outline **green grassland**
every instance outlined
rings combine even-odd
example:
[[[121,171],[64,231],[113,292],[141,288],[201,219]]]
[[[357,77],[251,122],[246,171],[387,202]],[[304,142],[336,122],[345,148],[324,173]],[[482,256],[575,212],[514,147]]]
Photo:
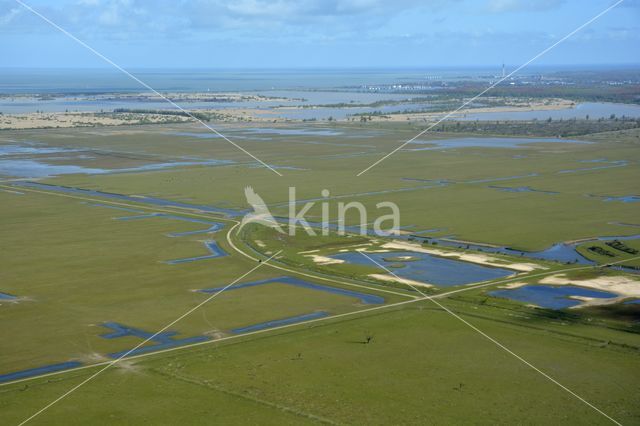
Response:
[[[250,341],[201,347],[136,361],[106,372],[42,416],[41,420],[65,419],[68,424],[130,422],[147,422],[155,424],[230,422],[360,423],[383,424],[389,423],[462,422],[471,417],[481,416],[480,423],[557,422],[607,424],[606,419],[449,315],[425,301],[412,306],[355,319],[272,333]],[[635,359],[638,340],[633,347],[617,344],[629,334],[603,327],[596,339],[584,338],[581,333],[591,333],[592,326],[573,324],[561,327],[548,318],[534,327],[514,310],[508,315],[491,306],[475,305],[470,314],[464,314],[470,304],[452,300],[446,304],[464,315],[466,319],[625,425],[638,422],[637,363]],[[2,388],[2,416],[9,422],[19,421],[87,376],[87,372],[71,374],[52,379]],[[370,344],[362,344],[366,335],[374,336]],[[254,421],[257,412],[264,417]]]
[[[248,225],[242,229],[241,239],[253,252],[267,254],[282,249],[282,257],[277,260],[293,267],[324,274],[328,276],[338,276],[349,279],[355,279],[376,283],[367,277],[367,274],[385,272],[373,264],[369,266],[352,264],[346,264],[337,269],[335,265],[319,265],[310,258],[307,253],[312,251],[312,254],[326,256],[337,253],[341,249],[354,249],[359,246],[372,244],[372,240],[367,237],[352,234],[340,235],[336,233],[326,236],[318,235],[312,236],[299,229],[296,236],[281,234],[274,230],[263,226],[255,225]],[[411,291],[407,286],[398,285],[396,287]]]
[[[358,236],[311,237],[300,231],[294,238],[252,225],[230,234],[237,221],[214,214],[117,202],[148,213],[159,211],[225,223],[217,233],[172,237],[167,234],[204,229],[205,225],[157,217],[126,221],[113,219],[133,213],[90,205],[110,201],[14,187],[25,195],[0,191],[0,291],[20,297],[17,303],[0,301],[0,374],[74,359],[89,364],[107,361],[105,354],[129,349],[141,342],[139,338],[104,339],[103,321],[112,321],[155,332],[208,297],[195,289],[222,287],[241,277],[240,283],[290,274],[313,282],[383,296],[387,305],[370,311],[355,298],[279,284],[226,291],[172,327],[178,338],[205,335],[220,341],[123,360],[34,420],[43,424],[248,424],[356,423],[365,424],[484,423],[608,423],[606,418],[462,322],[466,320],[624,425],[640,423],[638,305],[552,311],[487,295],[496,285],[472,288],[433,301],[415,299],[416,292],[399,285],[373,281],[366,276],[381,269],[359,265],[318,265],[300,252],[316,250],[321,256],[361,244],[381,242]],[[360,177],[354,175],[415,134],[412,125],[330,125],[341,134],[331,136],[246,133],[249,124],[220,129],[268,164],[295,167],[278,169],[284,176],[254,166],[253,161],[222,140],[173,135],[200,130],[191,125],[136,126],[107,129],[72,129],[2,133],[3,138],[39,142],[78,150],[52,162],[97,168],[122,168],[195,158],[235,161],[229,165],[180,167],[131,173],[57,176],[41,182],[232,208],[247,208],[243,190],[251,185],[277,215],[287,215],[288,188],[295,185],[298,199],[318,199],[323,188],[331,190],[331,220],[336,220],[336,202],[361,201],[375,220],[376,203],[393,200],[401,209],[401,224],[409,232],[440,229],[429,234],[532,250],[543,249],[558,241],[637,234],[638,203],[603,201],[602,197],[637,195],[639,131],[633,130],[584,136],[592,144],[531,144],[516,149],[474,148],[399,152]],[[95,372],[90,368],[0,386],[0,424],[17,424]],[[322,310],[342,316],[244,336],[232,335],[231,329]],[[202,241],[214,239],[229,256],[171,266],[164,261],[208,254]],[[599,268],[541,262],[547,275],[569,268],[578,277],[606,274]],[[523,187],[557,193],[507,192],[490,186]],[[306,218],[320,219],[320,199]],[[534,273],[517,276],[518,280],[535,283]],[[585,243],[577,250],[602,264],[606,261],[584,252]],[[266,257],[282,249],[280,255],[265,265]],[[360,224],[360,218],[350,214],[348,224]],[[460,318],[436,306],[440,302]],[[615,261],[633,258],[619,253]],[[602,159],[627,163],[589,162]],[[497,256],[506,262],[519,259]]]
[[[626,261],[622,264],[626,266],[635,267],[640,267],[640,262],[637,258],[638,254],[633,254],[613,248],[602,241],[591,241],[579,245],[577,249],[582,255],[600,264],[605,264],[615,262]],[[621,242],[627,247],[640,251],[640,242],[637,240],[629,240]],[[607,254],[600,254],[593,250],[589,249],[593,247],[598,247],[607,252]],[[614,255],[610,257],[608,254]]]
[[[321,235],[311,236],[299,230],[295,236],[280,234],[274,230],[263,226],[249,225],[242,229],[241,239],[253,252],[265,255],[282,249],[282,257],[277,261],[296,268],[309,271],[327,276],[335,276],[363,283],[380,285],[406,290],[415,294],[416,290],[405,284],[379,281],[367,276],[371,274],[388,274],[386,270],[374,264],[368,265],[361,265],[350,263],[322,264],[314,261],[312,256],[321,256],[328,257],[347,250],[353,251],[360,248],[365,248],[370,251],[381,250],[384,243],[389,241],[378,238],[372,238],[355,234],[339,235],[333,232],[326,236]],[[547,261],[526,259],[516,256],[511,256],[496,254],[490,254],[493,261],[498,264],[531,263],[539,266],[538,271],[549,272],[566,268],[563,264]],[[436,247],[440,251],[456,253],[478,253],[471,250],[467,251],[443,247]],[[435,288],[421,288],[422,292],[436,294],[447,289],[434,287]],[[389,257],[394,259],[394,253],[390,252]]]
[[[357,200],[365,204],[373,217],[377,202],[391,200],[400,205],[403,225],[417,231],[438,228],[461,239],[496,244],[531,250],[543,249],[556,242],[605,235],[631,235],[635,229],[616,223],[635,223],[639,211],[634,203],[604,202],[598,196],[621,196],[634,194],[637,188],[639,131],[635,130],[580,137],[592,144],[555,143],[525,145],[517,149],[475,148],[420,151],[400,151],[360,177],[354,175],[413,135],[408,131],[395,129],[360,138],[355,129],[342,125],[335,128],[350,136],[278,136],[268,140],[241,139],[241,144],[260,158],[275,165],[296,167],[303,170],[281,169],[282,177],[262,168],[243,166],[189,167],[152,172],[86,176],[81,175],[56,177],[49,182],[122,193],[155,195],[175,199],[188,197],[192,202],[246,208],[243,189],[250,185],[281,215],[287,215],[288,188],[295,185],[297,199],[318,199],[322,189],[329,189],[332,196],[344,197],[332,200],[331,215],[336,218],[337,202]],[[248,161],[219,140],[169,136],[169,129],[161,128],[143,134],[139,131],[96,138],[76,129],[77,136],[64,140],[68,146],[94,146],[99,143],[112,150],[125,149],[147,155],[192,155],[201,158],[231,159],[242,163]],[[532,192],[509,193],[490,186],[529,186],[537,190],[559,192],[555,194]],[[598,159],[629,162],[623,166],[600,169],[611,164],[582,162]],[[432,182],[406,181],[402,178],[451,181],[445,187]],[[308,217],[320,217],[320,203],[316,202]],[[31,134],[34,139],[49,141],[51,136]],[[347,217],[350,224],[360,223],[353,213]],[[527,176],[517,179],[499,180],[514,176]]]
[[[0,317],[12,327],[2,327],[3,349],[0,353],[0,363],[3,373],[74,359],[91,362],[96,355],[127,349],[140,342],[137,338],[104,339],[98,336],[108,332],[100,323],[112,321],[154,332],[208,296],[191,290],[220,287],[229,284],[255,266],[255,262],[236,255],[226,241],[224,229],[206,237],[199,235],[171,238],[166,234],[197,229],[204,225],[157,218],[121,221],[112,218],[133,213],[88,205],[77,199],[32,193],[21,195],[0,193],[3,205],[0,233],[3,244],[1,279],[3,292],[20,297],[19,303],[1,303]],[[197,335],[225,335],[233,328],[325,309],[336,314],[360,308],[358,299],[279,284],[225,292],[195,315],[175,326],[181,337]],[[169,265],[163,261],[207,254],[200,240],[214,238],[230,256],[185,264]],[[261,268],[241,282],[281,276],[287,273]],[[233,223],[226,223],[227,231]]]

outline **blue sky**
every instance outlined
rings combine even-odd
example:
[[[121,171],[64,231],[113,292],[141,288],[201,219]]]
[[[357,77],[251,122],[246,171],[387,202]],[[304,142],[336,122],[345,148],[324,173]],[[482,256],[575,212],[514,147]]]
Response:
[[[504,62],[510,65],[521,64],[613,3],[609,0],[256,0],[56,0],[23,0],[34,8],[124,67],[219,68],[360,67],[407,67],[492,66]],[[0,67],[102,67],[106,65],[93,55],[12,0],[0,0]],[[618,7],[536,63],[543,65],[640,63],[640,0],[627,0]]]

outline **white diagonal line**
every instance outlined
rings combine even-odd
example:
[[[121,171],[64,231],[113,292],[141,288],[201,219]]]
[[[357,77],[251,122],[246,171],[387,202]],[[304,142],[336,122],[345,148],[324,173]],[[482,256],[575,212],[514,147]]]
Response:
[[[557,41],[539,53],[507,75],[503,77],[470,99],[465,102],[456,109],[451,111],[436,122],[425,129],[393,150],[357,174],[356,176],[360,176],[412,142],[454,114],[458,112],[499,84],[509,78],[559,45],[598,19],[623,2],[625,0],[619,0],[607,8]]]
[[[170,348],[157,351],[130,356],[128,359],[140,359],[159,355],[177,351],[181,351],[200,346],[214,344],[253,335],[257,335],[304,325],[314,324],[375,311],[383,310],[418,302],[431,298],[444,298],[448,296],[462,292],[511,282],[523,279],[519,277],[479,285],[467,286],[463,288],[442,293],[432,296],[427,296],[390,304],[338,314],[307,321],[254,331],[242,334],[223,337],[219,339],[200,342]],[[102,362],[44,374],[0,383],[0,387],[13,385],[14,384],[53,376],[57,376],[102,366],[107,364],[112,361]],[[570,268],[542,273],[525,277],[530,278],[543,276],[560,273],[566,271],[578,271],[593,268],[593,266],[578,268]],[[617,264],[640,259],[640,256],[622,261],[614,262]],[[299,274],[310,276],[306,274],[289,270],[283,268],[281,269]],[[320,277],[312,277],[319,279],[327,279]],[[343,282],[338,282],[341,284],[348,284]],[[375,289],[377,291],[383,291],[385,290]],[[274,266],[270,264],[267,266]]]
[[[529,362],[517,354],[512,351],[501,343],[461,317],[439,302],[432,296],[428,296],[409,283],[409,285],[421,294],[427,299],[431,301],[451,315],[505,351],[520,361],[540,374],[544,377],[564,390],[614,423],[621,426],[621,423],[620,423],[586,400]],[[378,266],[386,271],[399,280],[405,282],[393,272],[378,262],[361,251],[358,252]]]
[[[267,263],[282,252],[282,249],[264,261],[260,263],[233,281],[192,308],[134,347],[123,354],[119,357],[108,363],[102,368],[45,406],[23,421],[18,425],[21,426],[25,424],[87,383],[103,372],[117,363],[142,346],[186,317],[242,279],[263,265]]]
[[[403,279],[398,277],[397,275],[390,271],[385,267],[375,260],[366,254],[361,250],[357,250],[358,252],[373,263],[390,273],[395,277],[399,279],[402,283],[406,283],[408,285],[423,296],[425,298],[430,299],[431,297],[426,294],[413,285],[407,280],[403,280]]]
[[[244,153],[252,158],[268,169],[282,177],[282,174],[233,141],[217,130],[195,116],[193,114],[159,92],[140,79],[93,48],[48,18],[37,11],[27,4],[20,0],[14,0],[19,4],[64,34],[75,41],[100,58],[120,71],[164,100],[196,121],[209,130],[222,138]]]

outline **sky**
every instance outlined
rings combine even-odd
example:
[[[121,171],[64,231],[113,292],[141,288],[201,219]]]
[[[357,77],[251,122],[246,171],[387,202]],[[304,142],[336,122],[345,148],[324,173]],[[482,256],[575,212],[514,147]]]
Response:
[[[522,64],[614,3],[610,0],[235,0],[21,0],[66,30],[121,66],[131,68],[392,68],[485,67],[504,63],[514,66]],[[75,68],[108,66],[94,55],[14,0],[0,0],[0,67]],[[626,1],[541,58],[536,65],[640,64],[640,0]]]

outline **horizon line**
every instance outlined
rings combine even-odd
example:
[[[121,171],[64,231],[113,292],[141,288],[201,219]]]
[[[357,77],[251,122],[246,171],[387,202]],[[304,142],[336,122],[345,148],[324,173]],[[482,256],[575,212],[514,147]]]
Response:
[[[501,63],[496,64],[470,65],[427,65],[421,66],[413,65],[389,67],[372,65],[342,66],[287,66],[259,67],[247,66],[225,67],[206,67],[196,66],[186,67],[164,66],[130,66],[129,69],[138,70],[197,71],[270,71],[293,70],[386,70],[390,71],[419,70],[445,70],[476,69],[481,70],[497,68],[515,66],[515,64]],[[578,67],[582,68],[587,67],[640,67],[640,62],[616,62],[612,63],[562,63],[537,65],[529,68],[563,68]],[[112,68],[101,66],[0,66],[0,70],[89,70],[112,71]]]

